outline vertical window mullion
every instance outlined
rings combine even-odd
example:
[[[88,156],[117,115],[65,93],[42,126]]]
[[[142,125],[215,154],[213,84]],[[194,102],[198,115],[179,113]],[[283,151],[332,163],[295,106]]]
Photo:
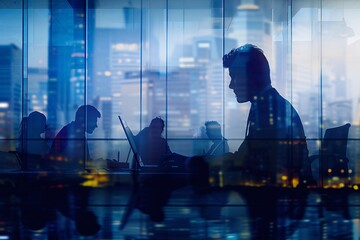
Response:
[[[28,0],[23,0],[22,3],[22,57],[22,71],[21,76],[22,74],[21,81],[21,114],[22,114],[21,118],[27,116],[28,104],[27,106],[28,96]],[[20,134],[24,137],[21,139],[22,143],[23,148],[26,144],[27,139],[25,139],[26,134],[22,133],[24,134]],[[21,131],[25,131],[24,127]]]

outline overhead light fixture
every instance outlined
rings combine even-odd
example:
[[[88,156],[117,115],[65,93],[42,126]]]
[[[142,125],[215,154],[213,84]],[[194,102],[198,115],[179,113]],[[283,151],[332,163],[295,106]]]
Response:
[[[255,4],[254,1],[255,0],[243,0],[237,7],[238,10],[259,10],[259,5]]]

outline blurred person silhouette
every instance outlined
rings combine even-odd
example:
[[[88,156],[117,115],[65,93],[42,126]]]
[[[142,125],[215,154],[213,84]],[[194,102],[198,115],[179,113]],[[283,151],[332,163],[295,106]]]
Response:
[[[220,124],[216,121],[206,121],[205,124],[206,130],[206,134],[208,137],[212,142],[213,143],[208,150],[205,155],[206,157],[219,156],[223,155],[225,153],[229,152],[229,147],[226,139],[222,136],[221,132],[221,128]]]
[[[96,215],[88,209],[88,202],[91,188],[86,187],[79,185],[81,179],[75,180],[73,176],[68,176],[52,174],[53,175],[43,175],[39,176],[29,175],[24,175],[18,178],[16,186],[16,196],[19,197],[22,223],[28,228],[32,230],[38,230],[42,229],[51,223],[53,224],[58,222],[58,216],[56,212],[60,213],[65,217],[73,221],[77,230],[80,235],[87,236],[95,235],[101,228]]]
[[[60,162],[62,166],[68,169],[74,170],[78,170],[84,167],[85,160],[91,160],[88,146],[86,138],[86,134],[92,134],[97,127],[97,119],[101,118],[101,114],[94,106],[88,105],[82,105],[77,109],[75,116],[75,120],[63,127],[56,136],[52,144],[50,152],[50,160],[57,160],[52,163]]]
[[[210,145],[210,141],[206,133],[206,128],[205,126],[201,126],[195,133],[192,138],[193,138],[193,155],[205,155],[208,150]]]
[[[54,200],[50,191],[48,177],[46,180],[41,177],[36,177],[28,175],[24,175],[17,178],[16,189],[16,196],[19,198],[21,218],[22,223],[30,230],[39,230],[45,228],[50,221],[56,220],[56,210],[54,204]]]
[[[215,176],[219,172],[219,168],[207,169],[207,164],[201,165],[187,165],[192,166],[191,170],[193,174],[190,175],[190,182],[194,189],[196,194],[192,196],[193,204],[199,206],[200,216],[205,219],[210,220],[217,220],[221,218],[221,212],[222,208],[226,205],[228,196],[228,192],[213,192],[206,196],[201,194],[203,190],[203,186],[207,186],[209,181],[209,177],[213,175],[212,172],[215,172]],[[204,125],[204,132],[209,140],[212,142],[211,146],[202,155],[204,156],[199,156],[199,160],[196,160],[196,157],[191,158],[192,163],[196,162],[199,163],[204,162],[203,157],[206,159],[206,162],[210,162],[210,165],[212,160],[217,158],[225,153],[229,152],[229,147],[226,139],[222,136],[221,132],[221,128],[220,124],[216,121],[207,121]]]
[[[37,191],[32,191],[27,198],[21,200],[21,204],[20,208],[21,212],[21,220],[24,225],[31,230],[39,230],[45,228],[49,221],[53,220],[55,217],[55,209],[51,208],[50,203],[39,198],[43,198],[45,197],[39,194],[44,194],[44,192],[40,193]]]
[[[47,140],[40,136],[45,133],[47,128],[45,115],[37,111],[33,111],[26,117],[22,118],[20,129],[19,140],[17,148],[17,152],[21,154],[23,169],[44,169],[47,165],[47,159],[50,149],[47,143]]]
[[[64,188],[52,190],[52,198],[57,210],[64,216],[74,221],[76,228],[80,235],[86,236],[90,236],[94,235],[101,229],[101,225],[99,224],[98,219],[94,212],[88,208],[89,203],[89,199],[91,191],[91,188],[72,184],[73,185],[66,185]]]

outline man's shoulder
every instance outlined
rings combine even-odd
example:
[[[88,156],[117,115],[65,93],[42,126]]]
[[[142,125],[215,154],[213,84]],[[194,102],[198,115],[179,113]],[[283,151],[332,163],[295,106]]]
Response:
[[[287,109],[293,111],[293,113],[297,114],[296,110],[295,109],[291,103],[284,97],[274,88],[271,88],[267,93],[267,98],[271,98],[271,99],[273,103],[271,104],[275,104],[275,107],[280,108]],[[267,102],[272,102],[268,100]]]
[[[271,98],[274,102],[275,101],[282,103],[288,103],[288,101],[274,88],[270,88],[272,89],[269,89],[266,93],[267,98]]]
[[[68,137],[69,133],[74,132],[75,130],[75,124],[76,123],[73,122],[69,123],[62,128],[58,133],[55,138],[64,138]]]
[[[160,144],[167,144],[167,140],[166,139],[162,137],[160,137],[156,138],[152,139],[152,140],[154,143],[159,145]]]
[[[139,140],[145,138],[143,137],[147,137],[148,135],[148,127],[146,127],[139,132],[139,133],[134,136],[134,138]]]

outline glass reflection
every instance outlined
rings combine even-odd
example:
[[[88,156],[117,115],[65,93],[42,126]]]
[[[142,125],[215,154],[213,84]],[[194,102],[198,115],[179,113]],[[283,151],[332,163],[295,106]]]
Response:
[[[86,1],[64,0],[18,0],[0,2],[0,163],[1,212],[0,238],[78,238],[79,234],[74,213],[65,214],[65,208],[79,208],[91,211],[96,217],[101,229],[94,234],[99,238],[131,239],[140,238],[197,239],[201,238],[244,239],[255,238],[260,229],[268,236],[285,239],[305,237],[355,239],[359,237],[358,201],[360,141],[359,69],[357,65],[359,54],[359,2],[354,0],[290,1],[214,0],[184,1],[172,0]],[[319,157],[311,165],[312,174],[323,189],[310,189],[300,197],[295,192],[264,190],[257,198],[266,199],[268,195],[275,195],[259,208],[246,202],[243,189],[219,189],[204,196],[194,196],[190,184],[167,192],[161,205],[164,216],[162,223],[153,222],[141,205],[136,206],[123,229],[119,230],[134,184],[130,174],[120,173],[102,174],[107,165],[106,159],[127,164],[134,158],[117,116],[122,115],[136,135],[154,118],[160,116],[165,122],[163,136],[172,151],[185,156],[204,155],[211,147],[211,138],[202,130],[206,121],[218,122],[222,130],[222,137],[227,140],[229,152],[234,152],[244,140],[250,104],[239,104],[228,86],[231,80],[228,69],[223,70],[221,57],[230,50],[246,43],[252,43],[262,48],[270,63],[272,84],[296,109],[303,124],[309,155]],[[74,119],[77,109],[83,105],[92,105],[101,112],[97,130],[90,134],[83,133],[71,158],[80,153],[80,174],[67,182],[58,181],[39,160],[28,156],[29,151],[39,153],[33,143],[41,142],[46,153],[63,127]],[[338,160],[347,167],[327,166],[326,131],[347,124],[351,124],[347,137],[331,139],[333,143],[348,140],[345,153]],[[46,117],[46,129],[33,135],[23,128],[22,119],[37,111]],[[223,186],[239,178],[239,173],[227,174],[215,167],[210,169],[209,186]],[[68,206],[61,206],[49,202],[43,192],[57,192]],[[101,176],[78,179],[84,169],[99,172]],[[291,174],[287,172],[278,176],[280,182],[287,182]],[[74,189],[87,188],[88,193],[79,197]],[[157,184],[164,179],[156,177],[149,185]],[[24,166],[21,156],[24,152],[28,165]],[[32,213],[38,215],[35,222],[30,221]],[[235,165],[226,163],[228,168],[235,170]],[[89,188],[102,186],[103,182],[110,185],[103,188]],[[87,202],[76,205],[73,200]],[[150,190],[146,184],[141,189]],[[74,140],[66,137],[65,141]]]

